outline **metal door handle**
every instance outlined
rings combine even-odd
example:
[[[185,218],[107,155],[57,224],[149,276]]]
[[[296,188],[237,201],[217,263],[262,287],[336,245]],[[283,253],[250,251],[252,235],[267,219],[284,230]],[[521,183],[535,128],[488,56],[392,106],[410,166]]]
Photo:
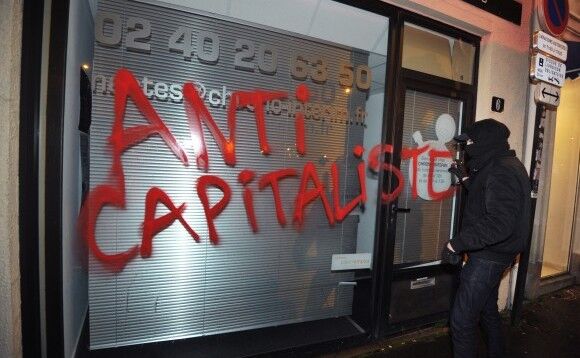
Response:
[[[411,211],[411,209],[409,208],[401,208],[398,207],[394,208],[395,212],[410,213]]]

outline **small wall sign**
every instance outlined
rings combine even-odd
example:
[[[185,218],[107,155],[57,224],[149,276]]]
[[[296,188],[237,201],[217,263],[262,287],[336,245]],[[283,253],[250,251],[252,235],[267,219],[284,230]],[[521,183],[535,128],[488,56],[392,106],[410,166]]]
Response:
[[[410,289],[412,290],[419,289],[436,285],[436,281],[435,277],[422,277],[411,281],[410,284]]]
[[[566,61],[567,58],[568,46],[565,42],[558,39],[542,31],[537,31],[533,36],[532,46],[533,50],[538,51],[553,57],[562,61]]]
[[[534,95],[535,101],[539,103],[554,107],[558,107],[560,102],[560,88],[550,85],[546,83],[540,82],[536,87]]]
[[[348,270],[361,269],[371,269],[372,255],[369,253],[359,253],[357,254],[340,254],[332,255],[332,259],[331,270],[334,271]]]
[[[566,65],[563,63],[538,53],[532,57],[531,62],[530,76],[532,80],[537,80],[546,82],[559,87],[562,87],[565,79],[566,69]]]
[[[491,110],[495,112],[499,112],[499,113],[503,112],[504,108],[505,101],[503,98],[497,97],[493,96],[495,97],[492,97],[492,101]]]

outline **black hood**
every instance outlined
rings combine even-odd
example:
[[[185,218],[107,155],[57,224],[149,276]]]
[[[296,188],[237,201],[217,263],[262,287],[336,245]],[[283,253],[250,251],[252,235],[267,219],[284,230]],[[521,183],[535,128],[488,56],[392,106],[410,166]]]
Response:
[[[465,131],[466,136],[463,136],[463,138],[467,137],[473,141],[473,144],[466,145],[465,150],[467,154],[467,164],[470,169],[476,171],[482,168],[490,159],[508,154],[510,148],[508,142],[510,131],[504,124],[492,118],[488,118],[474,123],[472,126]]]
[[[482,143],[501,142],[506,142],[510,135],[510,130],[502,123],[492,118],[488,118],[480,121],[475,122],[472,126],[466,129],[466,133],[470,139],[476,142]]]

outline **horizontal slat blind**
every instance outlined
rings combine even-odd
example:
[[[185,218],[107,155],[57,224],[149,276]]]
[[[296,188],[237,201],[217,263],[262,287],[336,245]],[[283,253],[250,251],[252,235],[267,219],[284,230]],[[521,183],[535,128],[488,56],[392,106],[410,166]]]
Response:
[[[358,195],[357,159],[351,154],[354,145],[363,143],[365,126],[332,119],[307,118],[306,138],[307,152],[304,157],[296,154],[293,116],[269,113],[266,117],[267,136],[271,147],[271,156],[260,154],[254,114],[248,111],[237,112],[236,146],[237,162],[234,168],[225,165],[222,156],[209,131],[204,127],[209,157],[209,174],[219,176],[232,188],[232,199],[215,221],[220,240],[219,245],[211,245],[202,206],[196,192],[196,180],[205,173],[196,168],[185,109],[180,101],[152,99],[152,104],[172,133],[188,152],[190,166],[186,167],[174,156],[159,136],[153,136],[124,152],[122,158],[126,184],[126,205],[125,210],[106,206],[99,216],[96,233],[98,246],[106,253],[118,253],[140,244],[146,194],[150,187],[162,188],[177,206],[187,203],[183,217],[202,239],[197,244],[178,221],[154,237],[151,258],[135,258],[120,273],[111,272],[91,255],[89,263],[90,337],[92,349],[208,335],[347,315],[351,314],[353,287],[338,282],[353,280],[353,273],[330,272],[332,254],[356,252],[358,216],[353,214],[337,225],[329,226],[321,202],[317,200],[306,208],[304,226],[298,231],[291,223],[300,177],[280,181],[280,192],[288,225],[281,227],[277,222],[271,189],[258,191],[257,182],[261,175],[282,168],[295,168],[300,174],[305,163],[314,162],[330,202],[330,165],[335,162],[339,165],[342,205]],[[343,60],[355,65],[368,63],[368,53],[215,18],[129,1],[107,1],[99,1],[98,11],[120,14],[123,24],[123,38],[121,46],[108,47],[95,43],[93,74],[93,124],[91,128],[91,188],[107,183],[112,155],[108,143],[114,117],[112,93],[104,94],[99,81],[112,78],[120,67],[129,69],[139,79],[170,84],[201,83],[209,91],[270,90],[287,91],[292,99],[299,83],[290,76],[291,60],[295,52],[325,57],[329,68],[337,69]],[[217,64],[202,64],[195,58],[186,61],[181,54],[168,51],[168,39],[179,26],[188,26],[194,35],[203,30],[216,34],[220,41],[220,55]],[[239,38],[277,49],[278,68],[274,76],[234,69],[235,42]],[[321,86],[307,81],[311,93],[310,102],[354,113],[357,106],[364,108],[367,94],[358,90],[347,95],[334,79]],[[150,54],[126,51],[127,20],[131,16],[151,21]],[[248,223],[237,176],[244,169],[254,170],[258,178],[251,183],[259,231],[254,234]],[[227,107],[206,103],[213,117],[227,136]],[[147,122],[129,99],[124,124],[125,128]],[[216,203],[223,195],[217,189],[210,192],[210,203]],[[156,217],[169,213],[163,205],[158,205]],[[110,35],[109,23],[104,32]]]
[[[444,243],[448,240],[452,227],[453,197],[441,201],[435,200],[426,200],[420,196],[413,198],[411,187],[412,179],[410,172],[411,160],[403,160],[401,164],[401,171],[405,179],[405,187],[399,199],[399,207],[410,208],[410,213],[398,213],[396,232],[394,264],[421,263],[439,260]],[[413,139],[415,132],[420,132],[423,141],[437,150],[447,149],[453,152],[454,148],[450,144],[453,135],[448,134],[446,138],[439,138],[436,130],[438,118],[444,114],[448,114],[453,118],[456,133],[461,119],[461,101],[413,90],[407,90],[405,96],[405,106],[402,144],[404,148],[416,148],[421,146]],[[418,174],[417,179],[418,190],[427,191],[427,181]],[[447,171],[448,166],[437,175],[446,176],[449,181],[451,176]],[[428,161],[428,157],[421,156],[419,162]],[[446,132],[441,128],[440,135]]]

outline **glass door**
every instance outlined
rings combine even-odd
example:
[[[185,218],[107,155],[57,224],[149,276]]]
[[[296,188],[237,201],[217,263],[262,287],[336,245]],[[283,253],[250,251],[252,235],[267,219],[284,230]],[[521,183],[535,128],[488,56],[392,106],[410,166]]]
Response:
[[[432,94],[421,90],[407,89],[405,93],[401,161],[400,169],[405,179],[405,185],[400,197],[397,210],[394,264],[399,268],[407,268],[425,265],[439,264],[442,250],[447,241],[452,239],[456,192],[451,175],[447,170],[451,165],[456,156],[453,138],[462,128],[464,102],[458,99]]]
[[[445,243],[453,237],[457,223],[459,188],[453,184],[453,180],[448,170],[454,160],[458,158],[452,138],[461,131],[466,119],[465,111],[467,99],[451,92],[415,81],[407,81],[408,85],[404,90],[402,116],[398,119],[401,129],[400,170],[403,180],[401,194],[391,208],[391,221],[395,223],[394,239],[393,264],[393,280],[391,284],[391,297],[389,315],[389,325],[402,324],[446,313],[451,305],[454,289],[454,268],[441,263],[441,256]]]

